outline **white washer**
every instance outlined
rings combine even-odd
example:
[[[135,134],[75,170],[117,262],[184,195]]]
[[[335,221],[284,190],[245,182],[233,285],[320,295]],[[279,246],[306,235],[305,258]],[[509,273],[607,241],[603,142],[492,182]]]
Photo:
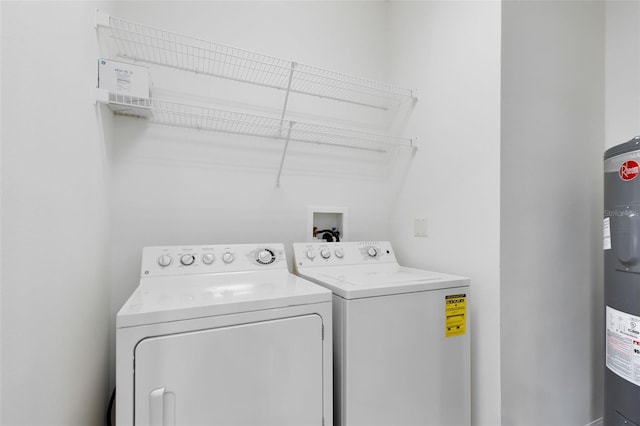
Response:
[[[283,244],[148,247],[143,250],[140,284],[118,313],[116,339],[117,425],[162,425],[199,426],[204,425],[255,426],[262,425],[319,426],[332,424],[331,291],[288,273]]]
[[[468,308],[469,282],[466,278],[399,266],[389,242],[294,243],[295,268],[298,274],[333,291],[334,387],[334,423],[338,426],[457,426],[470,424],[470,345]]]

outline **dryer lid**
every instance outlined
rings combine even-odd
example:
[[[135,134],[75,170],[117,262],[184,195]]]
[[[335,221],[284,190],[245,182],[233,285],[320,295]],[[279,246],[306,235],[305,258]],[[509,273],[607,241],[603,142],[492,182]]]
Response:
[[[329,289],[334,293],[346,299],[350,299],[444,289],[469,286],[469,278],[400,266],[396,264],[381,264],[379,265],[353,266],[340,266],[321,268],[299,268],[298,274]]]
[[[331,291],[291,274],[286,269],[269,271],[195,275],[191,276],[161,276],[142,278],[138,287],[117,314],[117,328],[154,324],[182,320],[238,313],[331,301]]]

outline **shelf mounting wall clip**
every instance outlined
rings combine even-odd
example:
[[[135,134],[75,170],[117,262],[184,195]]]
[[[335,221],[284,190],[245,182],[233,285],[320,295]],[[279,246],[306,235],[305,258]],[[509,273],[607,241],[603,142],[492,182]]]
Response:
[[[96,8],[95,13],[95,28],[97,29],[100,27],[109,27],[110,25],[110,16],[107,14]]]

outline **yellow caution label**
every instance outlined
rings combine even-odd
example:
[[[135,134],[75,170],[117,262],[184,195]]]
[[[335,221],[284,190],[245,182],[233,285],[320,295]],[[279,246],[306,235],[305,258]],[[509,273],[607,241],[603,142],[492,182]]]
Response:
[[[459,294],[457,295],[451,295],[445,296],[445,337],[452,337],[462,335],[464,335],[466,330],[466,302],[467,298],[466,294]]]

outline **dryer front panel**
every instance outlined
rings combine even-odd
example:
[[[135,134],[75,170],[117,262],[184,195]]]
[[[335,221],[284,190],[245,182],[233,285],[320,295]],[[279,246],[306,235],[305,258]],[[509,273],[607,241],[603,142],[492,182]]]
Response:
[[[135,351],[135,425],[169,425],[192,426],[200,425],[257,426],[282,426],[323,425],[323,336],[321,316],[313,314],[303,316],[148,338],[138,344]]]

